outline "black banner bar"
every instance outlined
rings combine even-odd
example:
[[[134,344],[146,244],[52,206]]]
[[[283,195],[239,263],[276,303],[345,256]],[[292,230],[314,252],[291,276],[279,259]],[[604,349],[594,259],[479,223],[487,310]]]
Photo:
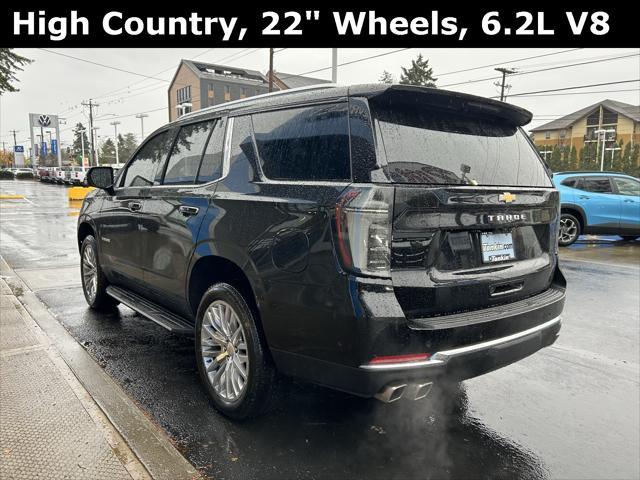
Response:
[[[637,18],[626,9],[603,3],[596,7],[589,7],[587,2],[578,7],[559,2],[552,7],[532,2],[516,8],[491,7],[490,2],[481,2],[486,6],[471,8],[466,6],[450,7],[428,3],[378,8],[348,7],[335,8],[324,5],[313,7],[299,3],[289,7],[252,6],[221,6],[214,2],[192,7],[182,5],[122,6],[118,5],[63,7],[51,2],[37,6],[18,3],[2,7],[2,23],[0,27],[0,45],[7,47],[313,47],[418,47],[422,48],[461,47],[554,47],[638,47]]]

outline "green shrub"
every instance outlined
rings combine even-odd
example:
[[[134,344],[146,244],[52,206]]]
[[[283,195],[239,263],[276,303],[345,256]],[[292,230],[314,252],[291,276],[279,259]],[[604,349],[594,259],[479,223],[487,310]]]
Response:
[[[9,170],[0,170],[0,179],[6,180],[7,179],[13,179],[14,177],[14,173]]]
[[[32,180],[34,177],[33,173],[29,172],[18,172],[16,175],[16,179],[21,180]]]

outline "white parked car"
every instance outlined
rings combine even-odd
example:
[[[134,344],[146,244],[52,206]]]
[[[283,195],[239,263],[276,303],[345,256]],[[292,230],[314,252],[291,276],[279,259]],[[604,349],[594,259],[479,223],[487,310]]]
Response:
[[[86,168],[78,166],[73,166],[68,173],[69,175],[69,183],[73,185],[83,185],[85,180],[86,174]]]
[[[55,167],[55,182],[59,184],[64,184],[66,183],[66,179],[67,173],[70,169],[70,167],[64,166],[62,167]]]

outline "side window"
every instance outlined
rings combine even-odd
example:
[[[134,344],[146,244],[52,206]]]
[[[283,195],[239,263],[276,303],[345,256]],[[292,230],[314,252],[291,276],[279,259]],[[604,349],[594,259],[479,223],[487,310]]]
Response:
[[[153,185],[159,168],[163,165],[169,151],[170,145],[170,136],[168,131],[159,134],[148,140],[145,144],[128,165],[121,185],[122,187],[139,186],[149,186]]]
[[[612,193],[611,184],[609,178],[605,177],[585,177],[583,179],[582,190],[595,193]]]
[[[258,153],[264,174],[270,179],[285,180],[350,180],[350,168],[348,117],[347,104],[331,104],[289,109],[252,115]]]
[[[636,196],[640,195],[640,182],[633,180],[625,178],[617,177],[613,177],[613,180],[617,188],[619,194],[623,195]]]
[[[573,188],[577,188],[580,178],[581,177],[571,177],[562,181],[561,184],[565,186]]]
[[[222,176],[223,154],[223,147],[225,131],[225,121],[218,119],[213,126],[213,131],[210,136],[200,168],[197,180],[198,183],[206,183],[218,179]]]
[[[171,152],[167,165],[164,177],[163,184],[169,185],[174,184],[188,184],[195,183],[196,178],[207,140],[213,126],[214,121],[205,121],[181,127],[178,133]]]

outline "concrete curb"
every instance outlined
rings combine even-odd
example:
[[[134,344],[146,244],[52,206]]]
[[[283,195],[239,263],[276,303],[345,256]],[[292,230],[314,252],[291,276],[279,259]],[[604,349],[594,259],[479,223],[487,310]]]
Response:
[[[185,459],[173,445],[168,436],[141,411],[126,394],[73,338],[53,316],[46,307],[0,256],[0,273],[26,310],[46,334],[51,344],[55,346],[61,357],[147,470],[154,479],[163,480],[190,480],[202,478],[201,474]]]

